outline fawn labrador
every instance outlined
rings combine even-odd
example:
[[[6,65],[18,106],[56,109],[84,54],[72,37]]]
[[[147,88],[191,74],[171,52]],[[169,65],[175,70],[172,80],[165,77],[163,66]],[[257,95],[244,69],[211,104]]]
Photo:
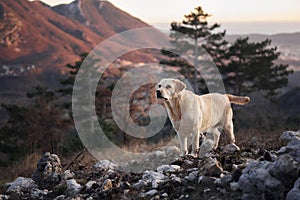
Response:
[[[199,96],[190,91],[185,89],[186,85],[179,80],[169,78],[163,79],[155,86],[157,99],[162,99],[172,124],[177,133],[179,140],[182,157],[188,153],[187,144],[187,137],[192,134],[192,155],[197,157],[197,151],[199,148],[199,135],[207,132],[205,139],[210,139],[211,143],[211,148],[207,147],[207,144],[203,143],[200,148],[200,153],[202,150],[207,153],[207,152],[218,147],[220,133],[218,129],[223,128],[225,132],[229,137],[231,144],[235,145],[235,137],[233,131],[233,125],[232,118],[233,114],[231,106],[231,103],[243,105],[250,101],[250,97],[233,96],[235,95],[213,93]]]

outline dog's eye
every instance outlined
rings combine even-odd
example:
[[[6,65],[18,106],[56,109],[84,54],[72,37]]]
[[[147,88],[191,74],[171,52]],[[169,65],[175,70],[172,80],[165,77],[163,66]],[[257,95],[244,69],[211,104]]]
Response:
[[[158,85],[158,88],[161,88],[161,85]]]
[[[172,88],[171,85],[167,85],[166,88],[168,89]]]

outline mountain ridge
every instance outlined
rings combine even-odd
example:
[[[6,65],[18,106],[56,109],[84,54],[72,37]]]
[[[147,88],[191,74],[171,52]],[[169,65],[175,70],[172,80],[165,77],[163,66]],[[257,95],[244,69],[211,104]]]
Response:
[[[61,70],[65,64],[74,62],[79,59],[79,55],[84,52],[89,52],[105,39],[117,33],[135,28],[150,27],[150,25],[132,16],[116,7],[107,1],[101,2],[94,0],[78,0],[68,4],[51,7],[44,3],[39,1],[18,0],[10,1],[0,0],[1,11],[0,16],[1,25],[0,30],[0,34],[3,35],[0,39],[0,52],[1,50],[0,61],[0,65],[33,64],[45,68],[52,68]],[[144,52],[136,52],[127,59],[138,62],[145,61],[153,61],[153,56]],[[70,9],[72,6],[76,13],[78,8],[84,14],[81,19],[75,19],[67,13],[63,13],[64,10]],[[123,47],[121,42],[116,42],[113,47],[118,49]],[[155,37],[147,38],[147,43],[156,43]],[[163,34],[157,31],[157,34],[163,37]]]

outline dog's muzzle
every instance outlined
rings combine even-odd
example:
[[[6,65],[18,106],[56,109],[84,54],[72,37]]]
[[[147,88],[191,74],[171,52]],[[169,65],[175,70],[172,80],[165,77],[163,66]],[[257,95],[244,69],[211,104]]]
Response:
[[[167,100],[167,98],[163,97],[161,92],[162,91],[158,90],[156,92],[156,97],[158,98]]]
[[[163,95],[162,94],[161,91],[157,90],[156,93],[157,98],[165,98],[161,96]]]

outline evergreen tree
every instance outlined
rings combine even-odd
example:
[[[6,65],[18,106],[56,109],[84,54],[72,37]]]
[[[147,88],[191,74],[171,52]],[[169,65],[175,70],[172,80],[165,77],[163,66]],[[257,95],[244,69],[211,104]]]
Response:
[[[293,72],[287,69],[289,65],[277,64],[276,61],[280,54],[275,47],[270,46],[272,41],[268,39],[260,42],[250,42],[248,38],[239,38],[229,47],[229,51],[227,53],[228,62],[225,67],[220,68],[224,78],[224,82],[228,90],[233,93],[239,95],[247,94],[254,91],[266,91],[266,97],[274,100],[278,93],[278,89],[279,89],[286,85],[288,81],[288,75]]]
[[[199,89],[203,92],[207,92],[207,88],[203,86],[205,81],[200,77],[199,72],[194,68],[203,67],[207,67],[204,60],[200,60],[201,55],[203,55],[206,53],[199,47],[203,47],[212,57],[218,65],[222,65],[222,58],[220,57],[226,49],[227,42],[223,39],[225,32],[214,33],[215,29],[219,28],[221,26],[218,24],[208,25],[207,18],[212,16],[203,11],[202,7],[195,7],[195,11],[189,14],[184,16],[184,19],[182,23],[177,23],[175,22],[171,23],[171,32],[170,36],[172,39],[171,43],[174,45],[174,49],[163,50],[162,53],[172,59],[167,60],[162,60],[161,63],[162,64],[173,66],[180,67],[179,72],[185,76],[193,85],[195,93],[198,93]],[[178,58],[178,54],[177,56],[170,52],[175,51],[189,56],[193,56],[194,60],[194,63],[189,63],[182,59]],[[199,86],[199,82],[201,83]]]

